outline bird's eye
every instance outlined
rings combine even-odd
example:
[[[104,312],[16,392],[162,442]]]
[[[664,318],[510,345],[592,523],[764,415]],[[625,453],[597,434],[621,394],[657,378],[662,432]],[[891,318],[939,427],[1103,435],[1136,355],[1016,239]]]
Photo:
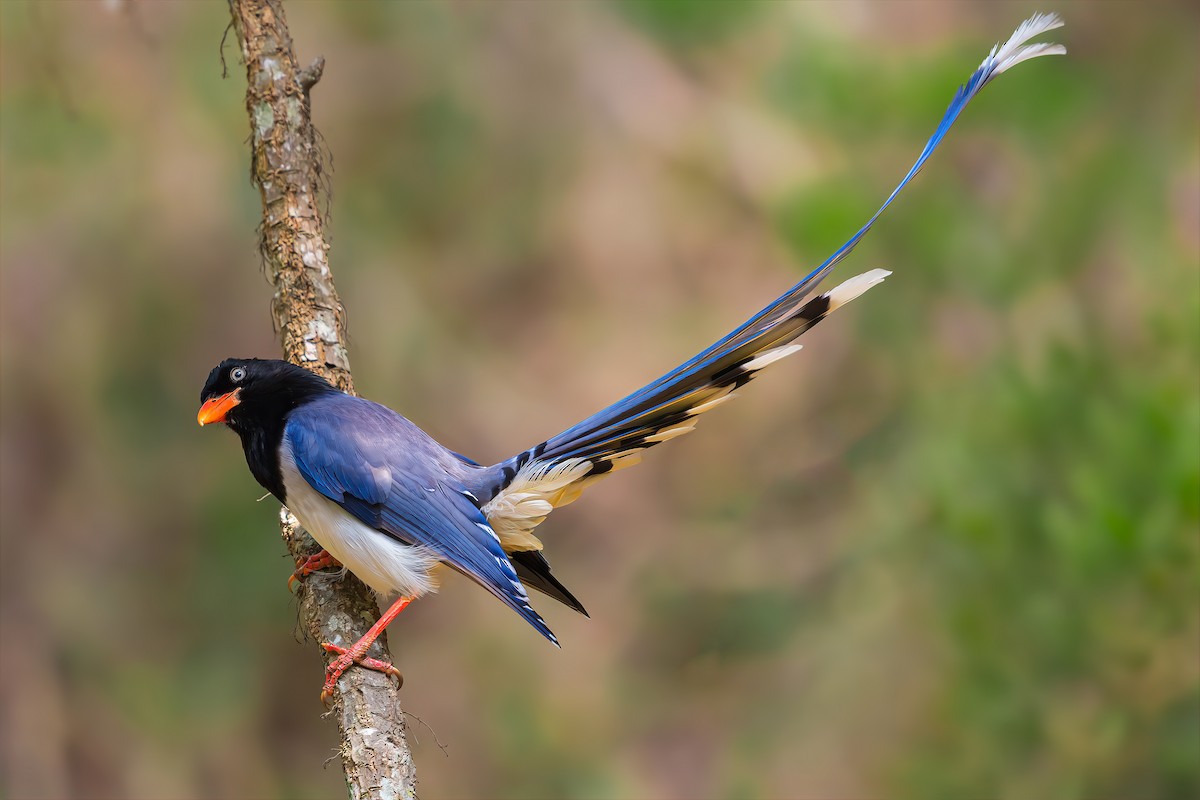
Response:
[[[240,366],[233,368],[230,372],[230,380],[236,383],[240,382],[246,378],[246,369]]]

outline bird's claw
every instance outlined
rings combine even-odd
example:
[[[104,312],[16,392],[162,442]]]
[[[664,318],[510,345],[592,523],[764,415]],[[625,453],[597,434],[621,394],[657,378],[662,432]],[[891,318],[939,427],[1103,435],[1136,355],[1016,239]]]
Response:
[[[298,582],[314,572],[326,567],[342,567],[341,563],[339,562],[325,550],[308,557],[304,562],[298,564],[296,569],[288,578],[288,591],[293,593]]]
[[[355,655],[352,650],[324,641],[320,646],[328,652],[338,654],[338,658],[334,659],[326,668],[326,679],[320,695],[321,701],[326,708],[330,708],[337,682],[343,673],[353,664],[394,677],[397,681],[397,689],[403,686],[404,680],[403,675],[390,663],[363,655]]]

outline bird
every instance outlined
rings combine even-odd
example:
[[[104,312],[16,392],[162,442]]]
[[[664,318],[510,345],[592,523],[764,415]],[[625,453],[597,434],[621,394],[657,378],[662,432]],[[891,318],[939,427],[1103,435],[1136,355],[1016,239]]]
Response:
[[[199,425],[223,423],[239,436],[253,478],[293,513],[324,550],[297,567],[293,580],[328,566],[345,566],[390,605],[370,631],[349,648],[324,641],[323,648],[338,655],[328,665],[320,699],[328,704],[344,671],[354,664],[400,677],[394,665],[364,655],[381,632],[414,600],[435,590],[439,564],[456,570],[483,587],[557,647],[558,639],[531,603],[528,589],[536,590],[586,616],[587,610],[553,573],[535,530],[553,510],[575,501],[586,488],[614,472],[637,463],[646,449],[692,431],[700,415],[726,403],[763,369],[802,349],[794,340],[832,313],[884,280],[891,272],[873,268],[809,299],[818,284],[850,253],[901,191],[919,172],[966,106],[984,86],[1015,65],[1038,56],[1066,54],[1062,44],[1027,42],[1064,24],[1055,14],[1036,14],[1022,23],[1004,44],[997,44],[958,91],[913,166],[864,226],[803,279],[721,339],[657,379],[557,435],[494,465],[482,465],[441,445],[403,415],[383,405],[342,392],[311,370],[278,359],[226,358],[210,371],[200,394]]]

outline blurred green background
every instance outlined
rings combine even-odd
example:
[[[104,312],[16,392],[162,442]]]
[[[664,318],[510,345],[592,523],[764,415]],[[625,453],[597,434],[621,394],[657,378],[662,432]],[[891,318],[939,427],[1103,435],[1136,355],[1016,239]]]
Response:
[[[806,347],[685,438],[599,486],[540,528],[558,574],[593,612],[590,621],[544,600],[538,603],[565,645],[558,653],[487,594],[456,578],[391,627],[424,798],[1186,798],[1200,790],[1200,174],[1196,7],[1185,3],[716,2],[290,2],[286,8],[301,61],[327,57],[313,112],[333,159],[332,263],[348,314],[359,391],[403,411],[448,446],[494,462],[557,432],[691,355],[779,293],[856,230],[906,170],[954,92],[991,46],[1036,9],[1061,13],[1069,56],[1022,65],[982,93],[926,169],[837,274],[889,267],[894,277],[805,338]],[[0,147],[2,154],[2,654],[2,797],[327,798],[342,794],[334,724],[319,717],[320,662],[313,644],[299,642],[275,508],[248,475],[235,436],[193,423],[203,377],[222,356],[277,354],[255,239],[260,204],[249,182],[243,74],[231,36],[220,62],[223,2],[1,2]]]

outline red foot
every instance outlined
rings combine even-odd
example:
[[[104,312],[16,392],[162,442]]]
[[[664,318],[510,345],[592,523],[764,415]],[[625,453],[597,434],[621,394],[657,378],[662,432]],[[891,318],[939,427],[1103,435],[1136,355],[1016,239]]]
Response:
[[[331,705],[333,693],[336,687],[336,682],[348,667],[355,663],[365,668],[381,672],[397,679],[397,689],[404,685],[403,675],[391,664],[378,659],[362,656],[355,658],[351,655],[354,648],[347,649],[324,641],[321,645],[327,652],[338,653],[339,657],[329,664],[326,669],[326,679],[321,694],[321,701],[327,708]]]
[[[326,567],[342,567],[341,563],[332,557],[326,550],[322,550],[316,554],[309,557],[301,564],[297,568],[288,579],[288,586],[289,592],[294,591],[295,584],[312,573]]]
[[[340,654],[326,667],[326,678],[321,694],[321,700],[324,705],[329,706],[339,678],[350,665],[355,664],[396,677],[402,686],[404,678],[393,665],[377,659],[365,657],[367,651],[391,621],[411,603],[413,598],[399,598],[367,632],[364,636],[348,649],[326,642],[321,645],[326,651]]]

